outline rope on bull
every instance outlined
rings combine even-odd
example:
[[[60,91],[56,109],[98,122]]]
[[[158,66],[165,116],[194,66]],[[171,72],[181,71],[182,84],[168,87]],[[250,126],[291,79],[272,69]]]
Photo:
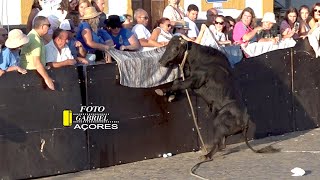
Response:
[[[187,89],[185,89],[186,94],[187,96],[191,111],[193,119],[198,135],[203,148],[206,154],[208,153],[207,148],[206,150],[205,145],[200,131],[199,128],[197,121],[197,119],[195,115],[193,106],[191,100],[190,96]],[[193,166],[190,170],[190,174],[193,176],[203,180],[209,180],[201,176],[194,173],[197,168],[203,163],[208,162],[213,160],[211,159],[209,160],[205,160],[200,162]],[[184,66],[188,55],[188,47],[184,54],[184,57],[180,65],[179,66],[181,72],[182,80],[184,81],[185,79],[183,69]]]

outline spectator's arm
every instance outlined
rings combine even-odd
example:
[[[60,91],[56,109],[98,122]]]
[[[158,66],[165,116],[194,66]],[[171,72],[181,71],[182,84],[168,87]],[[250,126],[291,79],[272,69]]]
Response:
[[[139,50],[141,48],[140,44],[138,40],[134,34],[132,34],[130,38],[128,40],[130,44],[131,45],[127,46],[122,45],[120,48],[120,50]]]
[[[262,30],[263,28],[259,26],[259,27],[254,28],[253,30],[243,36],[242,39],[245,41],[249,41],[255,36],[257,32]]]
[[[204,23],[203,25],[202,23],[199,34],[195,41],[197,44],[200,44],[201,41],[204,33],[207,27]]]
[[[90,30],[88,29],[84,29],[81,33],[84,40],[86,44],[90,47],[94,49],[98,49],[102,51],[105,51],[109,49],[111,47],[107,45],[94,42],[92,38],[92,34]]]
[[[160,36],[161,30],[159,28],[155,28],[152,33],[150,38],[148,39],[155,41],[157,41],[159,34]]]
[[[0,78],[5,72],[5,71],[1,69],[0,70]]]
[[[144,38],[140,38],[142,39],[139,39],[139,43],[140,43],[142,47],[162,47],[163,45],[159,43],[152,40],[148,40]]]
[[[9,72],[13,71],[17,71],[22,74],[26,74],[27,72],[28,71],[18,66],[9,66],[11,67],[7,67],[9,68],[5,71]]]
[[[67,59],[67,60],[60,62],[48,62],[47,65],[53,68],[58,68],[66,66],[71,66],[76,64],[76,60],[74,59]]]
[[[150,39],[148,40],[147,41],[147,45],[148,43],[147,47],[161,47],[165,45],[158,42],[154,41]]]
[[[282,37],[283,38],[291,38],[294,34],[295,32],[289,28],[287,28],[284,32],[283,30]]]
[[[77,61],[82,64],[88,65],[89,63],[89,62],[86,58],[82,57],[77,57]]]
[[[78,48],[78,53],[81,57],[85,57],[87,53],[87,52],[84,47],[83,47],[81,42],[80,41],[76,41],[74,45],[74,46]]]
[[[33,63],[37,71],[41,76],[44,80],[47,85],[51,90],[55,90],[54,84],[52,79],[49,76],[44,67],[41,63],[40,56],[33,56]]]

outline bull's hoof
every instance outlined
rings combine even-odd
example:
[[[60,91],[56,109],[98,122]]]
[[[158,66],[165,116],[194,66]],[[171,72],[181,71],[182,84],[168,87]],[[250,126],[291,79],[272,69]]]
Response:
[[[211,160],[210,156],[209,158],[208,155],[203,155],[199,157],[199,158],[200,161],[204,161]]]
[[[172,102],[175,98],[175,95],[170,95],[168,98],[168,102]]]
[[[157,90],[156,88],[155,93],[160,96],[164,96],[166,94],[162,91],[164,90],[158,89]]]

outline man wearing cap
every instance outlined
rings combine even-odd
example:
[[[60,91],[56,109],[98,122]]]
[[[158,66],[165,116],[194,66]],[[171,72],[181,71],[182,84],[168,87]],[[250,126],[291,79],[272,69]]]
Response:
[[[271,30],[273,26],[276,22],[275,18],[275,14],[271,12],[266,12],[268,13],[265,13],[261,22],[262,22],[262,29],[261,31],[257,33],[257,38],[258,42],[273,42],[274,44],[278,43],[279,39],[279,37],[277,37],[277,33],[275,29],[273,30]]]
[[[6,48],[2,50],[0,62],[0,69],[7,72],[13,71],[17,71],[23,74],[26,74],[27,72],[26,70],[20,67],[19,68],[20,62],[20,57],[19,52],[21,47],[25,44],[29,42],[29,37],[24,34],[23,34],[21,30],[17,29],[14,29],[9,32],[9,34],[8,38],[5,43]]]
[[[189,23],[189,28],[188,33],[187,35],[190,39],[195,40],[199,34],[199,30],[196,25],[195,21],[197,20],[199,10],[197,6],[193,4],[190,4],[187,9],[187,16],[185,17],[184,18],[185,21]]]
[[[188,30],[190,30],[189,27],[189,23],[185,21],[176,21],[173,29],[173,36],[180,36],[186,40],[189,41],[194,41],[188,37],[187,36]]]
[[[135,35],[130,30],[123,28],[122,27],[122,23],[119,16],[115,15],[110,15],[106,21],[106,23],[107,29],[113,40],[116,49],[121,50],[136,51],[140,49],[141,47],[139,42]]]
[[[146,27],[148,24],[149,17],[147,12],[145,10],[141,9],[137,9],[134,13],[134,19],[136,20],[137,24],[132,28],[132,32],[135,34],[141,45],[143,47],[142,50],[143,51],[154,49],[154,47],[159,47],[163,46],[163,45],[155,41],[149,40],[150,36],[151,38],[151,34],[149,31]]]
[[[21,50],[21,67],[26,69],[29,70],[37,70],[37,71],[41,76],[44,80],[46,84],[51,90],[55,90],[54,84],[52,79],[51,78],[48,74],[45,68],[46,60],[44,43],[41,37],[47,34],[50,27],[50,24],[47,18],[42,16],[37,16],[34,21],[33,29],[29,32],[28,37],[29,37],[29,41],[26,45],[25,44]]]
[[[60,29],[58,29],[53,32],[52,40],[46,45],[45,44],[46,51],[46,55],[47,65],[54,68],[57,68],[65,66],[74,65],[76,64],[76,61],[72,55],[70,50],[68,46],[66,45],[68,40],[68,32],[64,30]]]

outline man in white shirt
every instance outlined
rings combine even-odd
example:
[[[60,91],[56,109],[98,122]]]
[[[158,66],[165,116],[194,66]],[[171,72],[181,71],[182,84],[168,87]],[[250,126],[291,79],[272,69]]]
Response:
[[[187,35],[190,39],[195,40],[199,34],[199,30],[195,23],[196,19],[197,20],[199,9],[196,5],[192,4],[190,4],[187,9],[187,16],[183,19],[190,24],[189,25],[190,30],[189,30]]]
[[[67,44],[68,40],[68,32],[64,30],[60,29],[58,29],[53,32],[52,40],[46,45],[45,44],[46,52],[46,61],[48,66],[55,68],[63,67],[64,66],[75,65],[76,61],[72,55],[70,50]]]
[[[135,19],[137,23],[132,29],[132,31],[136,36],[140,43],[143,48],[142,51],[144,51],[154,49],[154,47],[160,47],[163,45],[155,41],[150,41],[149,39],[151,35],[149,31],[146,27],[148,24],[149,17],[148,14],[145,10],[141,9],[137,9],[134,13],[134,19]]]

